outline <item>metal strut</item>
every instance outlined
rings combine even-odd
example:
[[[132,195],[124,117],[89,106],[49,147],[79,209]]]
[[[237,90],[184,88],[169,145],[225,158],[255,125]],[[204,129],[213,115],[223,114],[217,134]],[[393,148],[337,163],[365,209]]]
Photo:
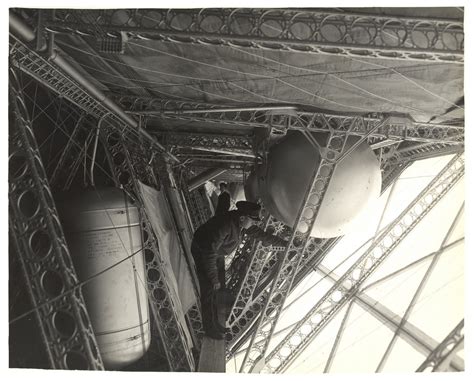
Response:
[[[247,350],[239,372],[249,372],[258,371],[263,364],[265,354],[282,308],[290,289],[308,242],[328,185],[339,159],[344,156],[348,134],[331,128],[327,141],[326,146],[321,148],[321,163],[314,171],[310,180],[309,185],[297,215],[287,247],[275,271],[276,275],[273,279],[268,296]],[[270,325],[269,329],[263,329],[263,321]],[[353,145],[349,150],[354,149]]]
[[[457,154],[448,164],[430,183],[410,205],[401,213],[373,243],[370,247],[333,286],[325,295],[298,323],[291,331],[275,348],[265,360],[265,371],[275,373],[284,371],[321,331],[329,322],[332,318],[348,301],[352,299],[363,283],[373,272],[389,255],[402,240],[443,197],[457,182],[464,175],[464,159],[462,154]],[[311,328],[309,332],[303,326]]]
[[[45,22],[47,27],[56,31],[86,34],[99,38],[106,33],[117,36],[126,31],[129,39],[152,39],[180,43],[206,44],[250,48],[361,57],[366,58],[381,58],[463,63],[464,34],[462,21],[445,19],[434,19],[418,17],[402,17],[317,10],[266,9],[152,9],[124,10],[56,10],[56,18]]]
[[[114,176],[117,182],[123,186],[136,199],[140,212],[142,227],[145,233],[143,244],[145,248],[146,281],[145,281],[151,310],[159,332],[168,362],[171,371],[195,371],[195,364],[191,350],[191,346],[186,337],[183,326],[186,322],[178,317],[177,311],[180,307],[174,302],[170,288],[172,283],[163,265],[164,262],[159,251],[157,239],[152,228],[146,212],[144,208],[138,181],[155,184],[150,173],[146,171],[147,157],[142,157],[138,162],[134,161],[135,151],[146,152],[151,156],[152,148],[143,141],[141,146],[130,149],[126,144],[127,140],[124,134],[108,125],[104,125],[101,130],[107,150],[111,153],[114,163]]]
[[[255,319],[263,308],[265,301],[268,297],[268,289],[271,279],[267,279],[267,281],[257,289],[251,297],[245,297],[246,304],[239,316],[232,324],[226,336],[228,343],[227,358],[232,357],[235,353],[248,339],[249,333],[252,329],[247,329],[255,323]],[[341,237],[327,239],[311,238],[302,256],[301,262],[291,288],[293,290],[324,258],[337,243]],[[399,175],[410,165],[407,161],[399,164],[394,157],[393,161],[385,160],[382,165],[382,192],[386,190]],[[269,261],[261,263],[271,267],[266,271],[271,273],[276,264],[275,260],[271,265]],[[277,225],[278,221],[270,219],[272,231],[278,231]],[[247,286],[244,282],[241,286],[242,290],[246,290]],[[251,260],[256,260],[253,256]]]
[[[217,134],[205,134],[185,132],[185,133],[174,132],[170,133],[159,133],[163,136],[165,145],[183,149],[189,149],[202,150],[219,153],[225,153],[240,156],[254,157],[251,138],[245,136],[241,136]]]
[[[182,120],[196,122],[205,122],[215,125],[216,123],[241,127],[244,126],[258,128],[276,128],[283,131],[292,130],[315,132],[328,132],[332,129],[343,131],[350,131],[350,135],[364,136],[377,125],[380,126],[372,132],[371,137],[390,139],[401,141],[412,141],[425,143],[464,144],[464,126],[459,126],[444,124],[425,123],[413,121],[408,117],[397,117],[389,115],[368,116],[328,112],[329,113],[317,112],[295,111],[289,113],[276,111],[271,113],[259,111],[250,112],[232,111],[225,112],[210,110],[204,113],[166,114],[156,111],[156,117],[164,119]],[[382,120],[387,122],[381,125]],[[355,128],[349,128],[355,124]]]
[[[398,163],[411,162],[418,160],[422,160],[435,157],[459,153],[464,151],[464,144],[460,144],[432,143],[415,143],[407,147],[401,148],[394,151],[393,155],[390,159]]]
[[[52,195],[25,104],[18,79],[14,70],[10,67],[10,101],[14,127],[13,132],[9,137],[9,226],[23,270],[43,340],[45,344],[51,367],[55,369],[81,369],[100,370],[104,369],[83,297],[54,203]]]
[[[179,163],[179,160],[171,154],[144,130],[139,128],[137,122],[122,110],[109,98],[86,80],[64,59],[62,55],[55,53],[54,58],[54,64],[39,54],[33,51],[24,43],[17,38],[13,37],[15,41],[10,44],[10,61],[11,65],[24,72],[39,82],[74,104],[83,110],[99,119],[106,116],[115,122],[115,125],[127,130],[136,136],[140,135],[153,144],[154,147],[174,161]]]
[[[237,250],[236,258],[239,258],[241,253],[248,251],[252,254],[243,278],[240,283],[237,291],[235,300],[231,308],[231,311],[227,319],[226,326],[230,332],[227,336],[228,340],[232,338],[234,329],[234,325],[242,325],[241,319],[248,313],[253,317],[254,311],[249,311],[253,301],[259,298],[254,296],[258,283],[264,269],[265,264],[274,253],[274,247],[268,242],[264,242],[261,240],[256,240],[255,237],[247,236],[248,242]],[[269,215],[262,225],[263,229],[267,230],[268,226],[272,223],[272,219]],[[240,331],[237,326],[236,332]]]

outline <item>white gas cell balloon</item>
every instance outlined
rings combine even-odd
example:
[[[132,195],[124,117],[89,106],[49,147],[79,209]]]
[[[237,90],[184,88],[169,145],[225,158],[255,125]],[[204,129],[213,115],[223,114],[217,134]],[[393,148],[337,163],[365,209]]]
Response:
[[[257,166],[255,172],[249,176],[245,187],[247,199],[252,200],[260,198],[264,206],[274,217],[288,225],[293,226],[300,206],[303,200],[305,192],[309,185],[311,174],[321,161],[320,151],[314,146],[300,132],[294,132],[289,134],[278,143],[271,147],[265,164]],[[344,235],[350,231],[354,221],[368,206],[378,198],[381,188],[381,171],[376,157],[367,143],[363,142],[341,161],[335,169],[311,233],[312,237],[328,238]],[[350,137],[347,142],[346,149],[358,142],[359,137]],[[323,141],[318,139],[319,143],[323,146]]]

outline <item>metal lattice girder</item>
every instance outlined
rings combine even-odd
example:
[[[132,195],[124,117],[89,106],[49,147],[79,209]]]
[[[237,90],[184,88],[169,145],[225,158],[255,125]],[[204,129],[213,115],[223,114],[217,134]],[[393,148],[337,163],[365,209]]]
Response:
[[[250,252],[251,256],[247,262],[248,264],[244,270],[244,275],[239,283],[239,289],[237,290],[235,300],[231,308],[231,311],[227,319],[226,325],[230,330],[230,334],[226,338],[229,342],[240,330],[237,328],[234,332],[233,325],[243,325],[237,321],[247,312],[253,301],[253,296],[263,269],[266,262],[271,254],[271,246],[264,246],[261,241],[257,242],[247,235],[245,244],[237,249],[236,259],[242,258],[242,253]],[[273,219],[268,215],[261,225],[265,231]],[[237,260],[233,263],[240,263]],[[231,269],[235,272],[237,269]],[[243,274],[239,272],[240,277]]]
[[[414,162],[412,161],[421,160],[435,157],[458,153],[464,151],[464,144],[455,145],[439,143],[422,143],[416,144],[395,150],[393,156],[390,158],[398,163],[408,162],[407,161]]]
[[[246,155],[251,157],[255,157],[252,146],[252,138],[244,136],[208,134],[204,134],[185,132],[187,133],[172,132],[174,133],[163,133],[164,143],[167,146],[172,146],[178,148],[190,148],[197,149],[218,150],[216,152],[225,152],[234,154],[238,156],[239,154]]]
[[[227,335],[228,345],[228,358],[234,355],[237,350],[247,341],[250,332],[249,327],[256,322],[255,320],[262,308],[268,296],[268,289],[269,279],[267,279],[267,284],[259,287],[265,291],[256,294],[250,302],[252,303],[245,308],[250,317],[238,320],[238,324],[234,324]],[[324,258],[337,243],[342,238],[340,237],[325,239],[311,238],[301,260],[299,268],[292,285],[291,290],[295,289],[308,274],[312,273],[314,269]],[[383,171],[382,180],[382,192],[386,190],[393,182],[410,164],[406,163],[399,164],[386,160],[382,166]],[[267,269],[268,273],[273,270]],[[281,234],[281,229],[277,231]]]
[[[195,230],[200,226],[206,221],[205,217],[201,215],[199,204],[199,199],[198,201],[196,190],[190,193],[185,185],[182,189],[190,215],[191,220],[194,230]]]
[[[447,243],[451,238],[455,228],[459,221],[464,209],[464,203],[463,203],[451,224],[439,247],[438,253],[432,258],[430,263],[411,298],[409,304],[404,311],[401,323],[395,332],[384,353],[376,369],[376,373],[382,372],[388,360],[399,337],[399,335],[404,326],[408,321],[413,310],[420,299],[420,297],[440,259],[442,252],[442,248],[446,246]]]
[[[304,256],[297,274],[294,281],[293,288],[295,288],[308,274],[312,272],[314,268],[318,266],[331,249],[337,244],[342,237],[334,237],[336,238],[322,239],[317,239],[313,238],[313,244],[318,246],[316,249]],[[387,161],[382,166],[383,173],[382,178],[382,194],[409,165],[408,163],[399,164],[391,163],[389,166]]]
[[[244,235],[238,248],[231,254],[225,257],[225,265],[226,287],[233,295],[237,295],[244,275],[246,272],[254,252],[254,241]]]
[[[112,98],[125,109],[127,109],[133,112],[147,111],[180,112],[185,110],[202,109],[221,107],[223,106],[212,103],[196,102],[180,100],[181,99],[174,99],[151,97],[140,97],[138,96],[110,94],[111,99]]]
[[[262,308],[268,295],[268,278],[267,284],[260,286],[260,291],[249,301],[252,305],[246,306],[245,310],[249,316],[239,320],[238,324],[234,324],[226,337],[228,341],[228,358],[232,357],[247,340],[252,329],[249,329],[255,320]],[[314,268],[319,264],[342,237],[326,239],[311,238],[309,243],[303,255],[298,272],[293,282],[292,290],[296,288],[307,275],[313,272]],[[382,164],[382,192],[384,192],[393,182],[412,162],[402,160],[401,163],[397,161],[395,156],[385,159]],[[435,151],[429,151],[430,158],[437,149],[436,145],[432,145],[430,149]],[[422,159],[418,155],[416,159]],[[443,148],[441,147],[445,155]]]
[[[137,176],[142,182],[146,181],[157,188],[161,188],[165,193],[167,202],[169,202],[169,194],[166,188],[172,185],[168,168],[169,164],[165,162],[161,156],[149,152],[144,157],[142,149],[147,145],[142,139],[139,145],[134,145],[134,149],[130,149],[130,141],[127,142],[127,147],[130,157],[130,159]],[[202,324],[202,317],[200,305],[196,303],[186,312],[186,316],[189,326],[192,328],[193,340],[195,344],[194,358],[196,364],[199,357],[203,333]],[[186,248],[184,247],[185,241],[182,237],[180,231],[181,228],[176,225],[175,221],[174,228],[177,232],[183,252],[186,252]],[[191,275],[193,282],[195,295],[199,295],[199,291],[196,286],[197,280]],[[190,273],[193,274],[190,263],[186,261]]]
[[[81,109],[94,116],[100,118],[110,113],[110,110],[93,97],[78,83],[67,75],[59,68],[37,53],[33,51],[24,44],[17,40],[10,47],[10,61],[11,65],[19,69],[71,102]],[[108,117],[116,120],[117,123],[123,123],[120,119],[112,114]]]
[[[290,289],[308,242],[326,191],[335,168],[338,162],[357,146],[357,144],[344,151],[347,142],[348,134],[339,130],[331,129],[325,147],[321,147],[321,161],[312,174],[306,191],[285,250],[277,266],[268,297],[258,319],[257,326],[252,336],[241,367],[240,372],[253,372],[257,367],[261,366],[272,335],[279,318],[282,308]],[[264,327],[263,321],[271,326]],[[359,142],[365,140],[361,138]]]
[[[259,243],[249,238],[246,245],[238,250],[236,256],[236,260],[243,256],[242,261],[247,270],[235,275],[240,278],[233,282],[238,286],[238,290],[235,302],[231,312],[231,319],[228,319],[228,324],[229,329],[226,334],[227,348],[227,357],[232,356],[239,347],[240,342],[234,345],[241,337],[245,331],[250,334],[247,330],[255,321],[264,307],[268,297],[269,287],[275,277],[278,264],[281,263],[281,250],[272,250],[274,247],[266,247]],[[266,231],[287,240],[289,234],[283,224],[271,216],[267,216],[262,222],[261,227]]]
[[[87,113],[100,119],[106,117],[115,124],[114,125],[128,131],[129,134],[136,136],[142,135],[150,142],[161,151],[165,151],[157,142],[142,129],[138,129],[138,123],[132,122],[133,119],[129,117],[124,112],[118,113],[118,107],[114,105],[97,89],[94,90],[95,94],[80,84],[62,69],[32,50],[22,42],[13,36],[14,42],[10,44],[10,65],[15,67],[24,72],[36,80],[71,102]],[[167,152],[166,155],[175,161],[179,161]],[[98,99],[99,96],[105,99]]]
[[[263,268],[263,264],[268,258],[271,252],[270,248],[263,246],[260,241],[257,245],[256,249],[252,254],[251,260],[240,286],[226,323],[227,328],[232,331],[233,325],[238,323],[238,319],[247,312],[253,300],[253,295]]]
[[[104,125],[101,131],[106,146],[114,161],[114,177],[118,184],[122,184],[129,194],[135,195],[139,207],[144,235],[144,255],[146,267],[146,286],[150,305],[162,342],[171,371],[195,371],[195,365],[193,356],[177,314],[179,306],[175,305],[170,292],[171,285],[170,274],[166,273],[158,247],[158,243],[145,209],[138,183],[139,180],[146,183],[151,183],[155,180],[146,169],[148,156],[152,156],[152,150],[145,143],[142,147],[142,155],[139,161],[133,160],[136,153],[133,148],[130,152],[127,145],[129,141],[122,133]]]
[[[9,138],[9,210],[10,228],[24,273],[25,278],[51,365],[55,369],[83,369],[100,370],[104,369],[86,307],[59,219],[23,98],[16,74],[11,69],[10,88],[13,124]]]
[[[377,125],[381,126],[372,132],[372,136],[382,138],[433,143],[463,144],[464,138],[464,126],[456,126],[445,124],[436,124],[416,122],[407,117],[400,117],[382,115],[371,117],[349,114],[296,111],[289,113],[282,112],[278,114],[274,112],[250,111],[210,111],[205,113],[167,114],[156,113],[158,117],[165,119],[173,119],[200,122],[206,122],[212,124],[221,124],[262,128],[277,128],[283,130],[295,130],[317,132],[328,132],[332,129],[343,131],[350,131],[351,135],[364,136]],[[383,119],[386,123],[380,124]]]
[[[192,329],[194,338],[196,345],[195,351],[196,355],[200,354],[202,342],[202,339],[204,335],[202,317],[201,307],[199,302],[190,307],[186,315],[186,316]],[[195,355],[195,362],[197,363],[196,359]],[[198,293],[195,294],[198,295]]]
[[[151,169],[152,173],[159,178],[167,201],[170,205],[174,226],[178,236],[192,281],[194,292],[197,297],[196,303],[189,309],[186,315],[193,332],[193,339],[196,345],[195,358],[197,364],[198,362],[202,340],[204,333],[203,329],[201,308],[198,297],[200,293],[198,283],[198,279],[194,269],[194,264],[190,247],[187,248],[188,242],[183,231],[187,231],[192,235],[194,230],[186,212],[180,219],[176,214],[186,210],[185,201],[181,192],[172,167],[170,163],[164,162],[161,156],[152,155],[151,166],[145,166]],[[178,212],[173,205],[177,203],[181,205]],[[140,157],[138,157],[136,162],[140,161]]]
[[[457,182],[464,175],[464,160],[462,154],[457,154],[448,164],[398,217],[388,226],[384,233],[377,237],[370,247],[349,269],[338,281],[298,323],[291,331],[275,348],[265,360],[265,371],[275,373],[284,371],[292,362],[309,344],[330,321],[335,314],[352,298],[363,283],[389,255],[395,248],[437,203]]]
[[[205,198],[205,190],[198,188],[190,192],[185,191],[185,195],[187,195],[189,203],[191,207],[190,209],[191,215],[195,229],[196,229],[203,224],[209,220],[212,216],[212,212],[209,206],[208,202]]]
[[[218,168],[227,169],[226,176],[228,180],[226,181],[235,181],[236,178],[242,178],[243,176],[242,171],[248,171],[251,166],[250,161],[241,161],[227,160],[221,159],[219,162],[216,158],[205,160],[197,160],[192,157],[183,156],[183,160],[189,159],[187,166],[189,167],[206,169],[213,168]],[[234,174],[233,174],[228,171],[234,171]]]
[[[449,368],[451,360],[456,353],[458,351],[464,346],[464,318],[448,335],[432,353],[427,358],[416,371],[418,372],[422,372],[431,370],[432,372],[447,371]]]
[[[399,331],[400,338],[401,338],[414,349],[422,355],[427,356],[439,345],[433,338],[408,321],[402,324],[402,317],[388,308],[381,302],[374,299],[367,295],[363,290],[359,290],[352,300],[363,309],[368,312],[393,332]],[[323,276],[335,282],[339,279],[331,270],[319,264],[317,271]],[[464,361],[458,356],[454,356],[451,362],[451,369],[455,371],[460,371],[464,369]],[[413,266],[415,262],[407,266]]]
[[[178,182],[181,193],[183,200],[184,205],[186,206],[186,210],[188,214],[191,226],[193,233],[201,224],[200,217],[197,212],[197,207],[195,204],[196,201],[194,197],[194,192],[192,196],[189,191],[188,182],[188,178],[185,170],[181,169],[179,173],[179,180]]]
[[[98,26],[102,32],[118,33],[123,31],[127,32],[130,38],[149,38],[178,43],[192,43],[237,46],[311,53],[344,55],[411,60],[443,61],[462,63],[464,38],[462,21],[424,18],[402,17],[315,10],[266,9],[149,9],[147,10],[117,10],[95,11],[68,10],[56,12],[56,21],[47,21],[46,25],[57,30],[70,31],[95,35]]]

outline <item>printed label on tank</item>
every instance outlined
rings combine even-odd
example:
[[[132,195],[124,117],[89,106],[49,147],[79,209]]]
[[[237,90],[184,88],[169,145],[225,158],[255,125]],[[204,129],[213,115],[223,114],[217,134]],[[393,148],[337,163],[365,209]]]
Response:
[[[90,259],[102,257],[124,257],[124,253],[129,252],[129,242],[128,237],[119,237],[117,231],[110,230],[112,231],[86,232],[81,234],[84,244],[84,248],[87,258]]]

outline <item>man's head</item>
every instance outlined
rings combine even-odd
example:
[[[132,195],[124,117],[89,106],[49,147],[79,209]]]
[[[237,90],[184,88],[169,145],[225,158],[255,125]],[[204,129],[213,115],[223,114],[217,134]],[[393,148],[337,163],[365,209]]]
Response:
[[[219,185],[219,188],[221,192],[223,192],[227,190],[227,184],[225,182],[221,182]]]
[[[242,228],[249,228],[251,225],[260,220],[260,212],[261,208],[259,204],[247,201],[238,201],[236,204],[238,210],[241,216],[242,222]]]

